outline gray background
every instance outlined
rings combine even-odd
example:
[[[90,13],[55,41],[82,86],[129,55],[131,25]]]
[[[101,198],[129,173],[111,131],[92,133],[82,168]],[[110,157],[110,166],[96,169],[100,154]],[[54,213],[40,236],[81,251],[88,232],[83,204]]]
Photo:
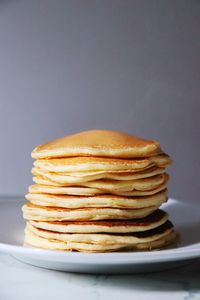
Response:
[[[200,170],[199,150],[200,144],[200,1],[129,1],[105,0],[37,1],[0,1],[0,153],[0,193],[4,195],[25,194],[31,181],[30,171],[32,164],[29,152],[39,143],[67,134],[89,128],[104,128],[120,130],[150,138],[158,139],[163,147],[174,159],[174,165],[171,169],[170,195],[188,201],[198,201]]]

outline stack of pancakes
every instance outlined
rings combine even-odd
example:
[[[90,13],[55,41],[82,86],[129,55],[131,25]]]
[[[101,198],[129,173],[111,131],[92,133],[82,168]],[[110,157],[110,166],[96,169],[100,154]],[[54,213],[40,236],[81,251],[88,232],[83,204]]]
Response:
[[[167,184],[169,177],[164,170],[171,162],[170,157],[162,151],[158,142],[144,139],[118,132],[105,130],[91,130],[61,138],[39,146],[33,150],[32,157],[36,159],[32,171],[35,184],[29,187],[29,193],[25,196],[29,202],[23,206],[23,214],[27,222],[25,233],[25,244],[41,248],[72,251],[101,252],[115,251],[124,249],[129,250],[143,250],[158,249],[175,241],[176,235],[172,224],[168,219],[168,214],[158,208],[167,200]]]

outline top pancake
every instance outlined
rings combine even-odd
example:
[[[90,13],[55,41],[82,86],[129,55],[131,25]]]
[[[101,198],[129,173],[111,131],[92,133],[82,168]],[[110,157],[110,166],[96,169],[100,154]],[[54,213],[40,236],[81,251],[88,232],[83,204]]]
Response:
[[[146,157],[150,156],[155,155],[161,152],[160,145],[157,141],[151,140],[147,140],[120,132],[116,131],[104,130],[88,130],[90,131],[85,131],[75,134],[66,136],[49,142],[38,146],[32,151],[32,157],[36,159],[47,158],[67,157],[76,156],[99,156],[103,157],[126,158]]]

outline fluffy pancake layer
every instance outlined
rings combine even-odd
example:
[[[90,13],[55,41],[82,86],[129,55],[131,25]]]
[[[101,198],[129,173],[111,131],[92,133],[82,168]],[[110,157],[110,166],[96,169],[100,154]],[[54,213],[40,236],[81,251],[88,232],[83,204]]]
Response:
[[[92,156],[116,157],[121,158],[144,157],[154,155],[160,153],[160,146],[157,141],[141,139],[141,138],[124,133],[115,131],[105,130],[90,130],[75,134],[66,136],[47,143],[38,146],[34,149],[32,153],[32,157],[36,159],[56,157],[87,156],[85,155]]]
[[[152,196],[134,197],[126,197],[114,195],[106,194],[108,195],[84,196],[62,195],[45,194],[41,193],[38,194],[30,193],[26,195],[26,199],[32,203],[36,205],[54,207],[74,208],[91,207],[102,207],[125,208],[139,208],[153,206],[159,206],[163,203],[167,201],[167,191],[165,190]]]
[[[117,180],[108,180],[104,179],[85,182],[83,183],[79,183],[78,186],[82,186],[86,187],[95,188],[102,190],[106,192],[112,193],[112,191],[121,191],[123,192],[137,190],[142,191],[151,190],[158,187],[163,184],[167,182],[169,177],[166,173],[158,175],[157,175],[147,178],[142,179],[121,181]],[[70,186],[70,184],[60,184],[56,183],[42,177],[42,176],[38,176],[33,178],[33,181],[37,183],[38,184],[50,185],[55,186]],[[76,184],[73,185],[76,186]]]
[[[129,233],[140,232],[150,230],[156,228],[160,226],[166,222],[168,218],[168,214],[161,210],[156,210],[155,212],[145,218],[139,219],[120,221],[122,220],[113,220],[91,221],[75,221],[77,222],[71,221],[36,221],[30,220],[29,223],[37,228],[48,230],[56,232],[67,233],[118,233],[116,234],[125,233]]]
[[[173,225],[169,221],[155,229],[150,230],[145,232],[139,232],[132,234],[119,235],[105,234],[68,234],[58,233],[37,228],[28,223],[25,231],[25,243],[33,246],[55,250],[75,251],[94,252],[107,252],[121,250],[151,250],[155,248],[163,247],[175,241],[177,237],[173,229]]]
[[[69,220],[73,221],[88,220],[97,220],[118,219],[125,220],[127,219],[142,218],[147,216],[156,210],[159,206],[152,206],[143,208],[127,209],[109,207],[99,208],[93,207],[95,208],[80,208],[74,209],[55,207],[46,207],[32,204],[28,203],[23,206],[22,209],[24,218],[28,220],[50,221],[54,220],[56,221]]]
[[[117,159],[105,157],[74,157],[46,159],[40,159],[35,161],[34,165],[42,170],[52,172],[75,172],[104,171],[111,172],[118,171],[122,172],[127,171],[133,171],[131,172],[142,170],[149,168],[153,166],[160,167],[165,167],[171,164],[171,160],[169,156],[165,154],[161,154],[159,155],[146,158],[130,159]]]
[[[35,184],[29,187],[29,193],[44,193],[57,195],[74,195],[81,196],[79,195],[86,196],[93,196],[97,195],[106,194],[106,191],[101,189],[93,188],[89,187],[71,186],[73,187],[54,186],[42,184]],[[143,191],[138,190],[128,191],[112,190],[112,194],[116,195],[125,196],[143,196],[152,195],[157,193],[166,189],[167,185],[166,181],[165,183],[161,185],[154,189]]]
[[[140,172],[112,172],[114,173],[108,172],[100,171],[72,173],[58,173],[45,171],[35,166],[32,170],[33,175],[38,176],[42,176],[42,177],[51,181],[60,184],[58,185],[65,184],[77,184],[89,181],[99,180],[102,179],[123,180],[134,180],[151,177],[157,175],[162,174],[165,172],[165,168],[152,167]]]

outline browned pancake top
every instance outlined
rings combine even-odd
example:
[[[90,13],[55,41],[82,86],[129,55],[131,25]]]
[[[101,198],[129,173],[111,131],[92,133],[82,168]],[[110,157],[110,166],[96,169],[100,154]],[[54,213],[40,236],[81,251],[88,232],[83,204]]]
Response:
[[[173,223],[172,225],[171,221],[167,220],[166,222],[158,227],[149,230],[137,232],[131,233],[106,233],[106,235],[112,235],[129,236],[134,236],[140,238],[148,237],[153,236],[157,234],[161,234],[168,230],[173,228]],[[58,233],[55,231],[49,230],[38,228],[37,229],[37,230],[45,232],[47,232]]]
[[[130,219],[125,221],[123,220],[112,220],[88,221],[48,221],[44,222],[46,223],[65,226],[74,224],[77,225],[83,226],[90,225],[100,226],[115,227],[113,226],[117,227],[124,226],[122,227],[137,226],[141,226],[145,227],[155,222],[159,222],[161,219],[167,215],[166,212],[162,211],[163,210],[158,209],[150,215],[146,217],[142,218],[135,219],[131,220]]]
[[[45,151],[49,157],[54,157],[59,156],[57,153],[60,149],[65,156],[75,156],[83,154],[86,155],[91,155],[93,151],[100,156],[114,156],[109,154],[109,152],[105,153],[100,150],[106,151],[111,149],[114,150],[133,149],[146,149],[146,147],[150,146],[149,151],[145,152],[145,154],[155,154],[160,152],[160,147],[159,142],[152,140],[148,140],[140,138],[136,136],[130,135],[122,132],[107,130],[90,130],[74,134],[65,136],[38,146],[33,150],[32,154],[33,158],[37,153],[40,153],[42,157],[43,152],[45,158]],[[129,153],[129,157],[133,157],[133,153]],[[123,157],[123,151],[119,157]],[[69,150],[73,148],[73,153]]]

